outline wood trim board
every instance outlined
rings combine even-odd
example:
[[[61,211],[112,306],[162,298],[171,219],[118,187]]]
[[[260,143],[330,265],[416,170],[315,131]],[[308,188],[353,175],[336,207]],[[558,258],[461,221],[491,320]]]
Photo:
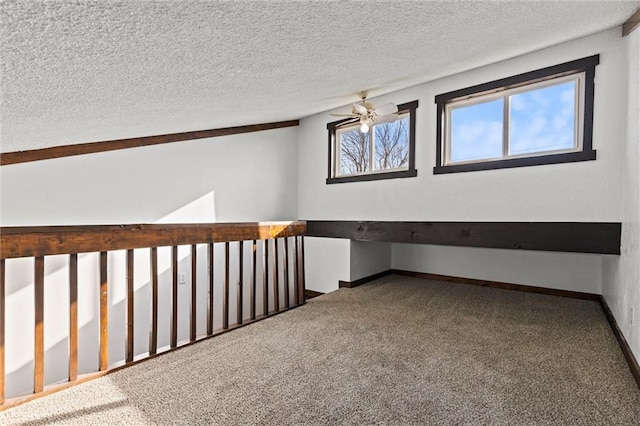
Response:
[[[615,222],[395,222],[373,221],[329,221],[307,220],[307,236],[316,237],[345,238],[353,240],[477,247],[508,249],[570,252],[606,254],[620,254],[621,223]]]
[[[573,291],[517,284],[479,279],[452,276],[428,273],[417,272],[402,270],[390,269],[388,273],[397,275],[415,277],[429,280],[440,281],[463,284],[518,291],[579,299],[596,301],[600,301],[600,295],[591,293]]]
[[[622,36],[624,37],[628,35],[640,26],[640,8],[636,10],[636,12],[623,24],[622,29]]]
[[[616,338],[633,376],[639,388],[640,388],[640,365],[633,353],[616,320],[605,299],[601,296],[599,300],[605,315]]]
[[[304,293],[305,300],[311,299],[320,296],[324,294],[324,293],[312,290],[306,289],[305,288]]]
[[[339,288],[353,288],[372,281],[385,276],[392,274],[393,272],[392,270],[383,271],[369,276],[364,277],[360,279],[352,281],[347,281],[339,280]]]
[[[396,275],[407,276],[430,280],[456,283],[519,291],[580,299],[598,301],[600,300],[601,296],[597,294],[532,286],[479,279],[452,276],[395,269],[390,269],[353,281],[339,281],[339,288],[353,288],[386,276],[395,274]]]
[[[299,120],[286,121],[231,127],[159,135],[95,142],[67,145],[31,150],[0,153],[0,166],[57,158],[117,150],[169,143],[240,134],[295,126],[299,126]]]

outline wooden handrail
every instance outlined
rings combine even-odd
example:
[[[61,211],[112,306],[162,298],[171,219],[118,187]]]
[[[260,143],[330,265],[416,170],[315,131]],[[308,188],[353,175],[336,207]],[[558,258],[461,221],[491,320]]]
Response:
[[[208,223],[192,224],[151,224],[105,225],[53,226],[18,227],[0,227],[0,259],[44,256],[60,254],[98,252],[154,247],[187,245],[217,242],[243,241],[268,239],[303,235],[306,231],[306,222],[302,221],[287,222]]]

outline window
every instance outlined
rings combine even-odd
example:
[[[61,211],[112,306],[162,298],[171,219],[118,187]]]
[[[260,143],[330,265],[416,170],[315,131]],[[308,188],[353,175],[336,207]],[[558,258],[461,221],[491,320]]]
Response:
[[[329,166],[327,184],[371,180],[411,177],[418,175],[414,164],[415,142],[415,112],[419,102],[415,101],[409,103],[398,105],[398,119],[390,123],[382,123],[371,127],[367,133],[360,132],[360,123],[351,119],[337,121],[327,125],[329,133],[328,162]]]
[[[597,154],[592,148],[593,93],[595,68],[600,59],[598,55],[591,57],[436,96],[437,112],[437,145],[435,174],[595,160]]]

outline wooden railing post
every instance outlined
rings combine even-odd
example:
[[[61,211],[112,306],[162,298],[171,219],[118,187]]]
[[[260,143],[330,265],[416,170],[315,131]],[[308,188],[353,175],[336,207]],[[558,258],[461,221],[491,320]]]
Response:
[[[229,325],[229,304],[230,276],[229,272],[230,266],[230,249],[229,242],[225,242],[225,279],[224,284],[223,307],[223,328],[224,330],[228,329]]]
[[[288,309],[290,307],[289,284],[289,238],[285,236],[284,241],[284,252],[285,256],[284,265],[284,301],[285,309]]]
[[[126,354],[126,362],[132,362],[134,357],[134,251],[130,249],[131,250],[127,250],[126,257],[127,283],[127,291],[126,332],[127,337]]]
[[[192,342],[196,340],[197,318],[197,252],[197,247],[194,243],[191,247],[191,294],[190,317],[190,341]]]
[[[6,305],[5,298],[6,294],[5,287],[5,260],[0,258],[0,404],[3,404],[5,400],[5,309]]]
[[[252,247],[252,263],[251,261],[252,269],[252,277],[250,295],[250,319],[255,321],[256,315],[256,300],[257,268],[257,244],[256,240],[253,240]]]
[[[214,243],[212,242],[207,245],[208,262],[208,266],[207,270],[208,274],[208,282],[209,286],[208,291],[208,298],[207,321],[207,335],[211,336],[213,334],[214,326],[214,283]]]
[[[305,302],[305,296],[304,291],[305,287],[304,282],[304,264],[303,241],[301,236],[296,237],[297,265],[297,275],[298,297],[298,303],[301,304]]]
[[[279,304],[279,270],[278,247],[278,238],[273,238],[274,246],[273,269],[273,281],[274,303],[274,308],[277,313],[280,309]]]
[[[240,325],[243,323],[243,274],[244,246],[244,241],[240,241],[238,245],[238,275],[237,298],[237,324]]]
[[[172,246],[172,303],[171,328],[170,347],[173,348],[177,347],[178,314],[178,246]]]
[[[70,254],[69,259],[69,373],[68,375],[69,381],[73,381],[77,379],[78,359],[78,308],[77,304],[78,294],[78,254]]]
[[[263,304],[263,315],[266,316],[269,314],[269,290],[268,286],[269,264],[269,258],[268,254],[269,250],[269,240],[266,238],[263,242]]]
[[[305,302],[306,300],[305,290],[306,288],[305,262],[304,245],[304,237],[300,236],[301,245],[302,249],[301,259],[302,267],[302,286],[301,290],[302,296],[302,301]]]
[[[35,258],[35,284],[34,288],[35,296],[35,331],[34,335],[35,339],[34,346],[34,393],[42,392],[44,385],[44,257],[40,256]]]
[[[103,371],[108,369],[108,279],[107,275],[108,270],[107,266],[108,258],[107,252],[100,252],[100,264],[99,268],[100,274],[100,341],[99,364],[99,370]]]
[[[299,274],[299,255],[297,247],[298,247],[298,238],[294,237],[293,245],[294,259],[293,265],[294,267],[294,298],[296,305],[300,305],[299,282],[300,279]]]
[[[156,354],[158,345],[157,341],[158,335],[158,266],[157,247],[152,247],[150,253],[150,264],[151,286],[151,325],[150,329],[149,352],[152,355]]]

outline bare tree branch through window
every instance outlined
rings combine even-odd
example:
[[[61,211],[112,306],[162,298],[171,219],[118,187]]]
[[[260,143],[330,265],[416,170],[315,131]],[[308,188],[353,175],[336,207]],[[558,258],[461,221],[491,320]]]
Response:
[[[402,117],[394,122],[377,125],[372,127],[369,132],[365,133],[360,132],[357,126],[343,131],[339,133],[340,149],[340,175],[368,173],[372,170],[383,170],[403,168],[408,167],[409,145],[409,137],[408,133],[409,117]]]

